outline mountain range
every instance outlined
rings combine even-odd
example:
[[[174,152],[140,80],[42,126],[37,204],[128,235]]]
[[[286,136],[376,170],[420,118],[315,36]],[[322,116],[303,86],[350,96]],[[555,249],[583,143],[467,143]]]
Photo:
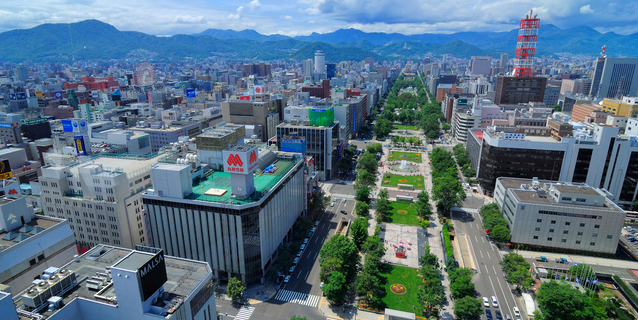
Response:
[[[30,29],[11,30],[0,34],[0,61],[20,62],[25,60],[42,61],[59,61],[105,59],[117,59],[129,57],[142,57],[149,60],[183,59],[188,57],[201,58],[216,56],[238,59],[267,60],[278,59],[310,59],[314,57],[314,51],[320,49],[326,52],[327,61],[360,60],[366,57],[377,59],[421,59],[428,53],[438,55],[447,53],[464,59],[474,55],[491,55],[497,57],[505,51],[513,58],[518,29],[507,32],[466,32],[450,34],[432,34],[406,35],[395,33],[368,33],[355,29],[341,29],[330,33],[291,37],[280,35],[264,35],[252,30],[239,31],[211,29],[192,35],[176,35],[168,37],[160,37],[132,31],[120,31],[110,25],[97,20],[87,20],[69,24],[43,24]],[[607,43],[609,56],[631,56],[638,48],[638,34],[621,35],[610,32],[602,34],[589,27],[579,27],[568,29],[561,29],[551,25],[541,25],[537,47],[537,56],[555,53],[565,53],[597,55],[603,43]]]

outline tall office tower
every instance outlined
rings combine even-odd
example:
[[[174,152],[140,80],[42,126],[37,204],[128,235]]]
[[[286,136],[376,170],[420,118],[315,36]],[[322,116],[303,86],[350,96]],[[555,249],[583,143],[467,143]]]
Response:
[[[313,71],[313,61],[312,59],[308,59],[303,61],[303,66],[304,76],[311,76]]]
[[[605,52],[606,48],[606,43],[602,48],[601,57],[597,58],[594,71],[592,75],[592,79],[589,91],[590,97],[596,97],[598,93],[598,86],[599,86],[606,58]]]
[[[16,72],[17,80],[21,81],[25,81],[28,80],[29,76],[28,75],[28,71],[27,67],[21,64],[16,67]]]
[[[592,97],[600,99],[607,98],[620,98],[623,96],[633,96],[638,95],[638,58],[611,58],[605,57],[597,59],[596,67],[590,93]],[[633,81],[635,78],[637,81]]]
[[[332,63],[327,63],[326,66],[327,78],[330,79],[336,76],[336,64]]]
[[[367,65],[368,63],[370,67],[372,70],[374,66],[374,59],[371,57],[366,57],[364,60],[364,61]]]
[[[315,73],[319,73],[320,74],[325,72],[325,55],[324,51],[318,49],[315,53],[315,64],[314,69]]]
[[[508,60],[508,55],[507,53],[503,53],[500,58],[500,62],[499,66],[503,68],[507,68]]]
[[[471,74],[474,75],[486,75],[486,76],[490,75],[491,71],[491,56],[472,56],[470,63],[471,70]]]
[[[532,19],[532,10],[526,18],[521,20],[520,24],[515,57],[514,62],[514,71],[513,73],[514,77],[531,77],[537,39],[540,22],[540,19],[536,19],[535,15]]]

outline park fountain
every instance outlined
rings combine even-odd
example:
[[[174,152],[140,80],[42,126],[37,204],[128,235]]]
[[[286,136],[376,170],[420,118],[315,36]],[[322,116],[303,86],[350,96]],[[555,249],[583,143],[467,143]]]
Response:
[[[399,168],[402,170],[407,170],[408,168],[407,164],[407,160],[402,160]]]

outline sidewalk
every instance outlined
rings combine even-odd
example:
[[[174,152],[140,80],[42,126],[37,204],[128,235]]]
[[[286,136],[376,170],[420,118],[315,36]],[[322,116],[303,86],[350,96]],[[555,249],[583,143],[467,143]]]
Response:
[[[265,285],[258,284],[250,285],[245,289],[245,297],[248,305],[252,305],[262,303],[269,300],[275,296],[278,290],[278,286],[268,281]],[[215,298],[229,301],[233,301],[228,295],[224,293]],[[226,292],[226,286],[220,286],[219,289],[223,289],[224,292]]]

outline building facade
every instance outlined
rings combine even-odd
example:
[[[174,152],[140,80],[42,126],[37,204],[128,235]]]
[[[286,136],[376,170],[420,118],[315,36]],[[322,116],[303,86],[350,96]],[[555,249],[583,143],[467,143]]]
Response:
[[[533,102],[540,102],[544,101],[547,78],[539,77],[514,77],[498,76],[497,83],[495,89],[495,94],[494,103],[498,105],[503,104],[515,104]]]
[[[608,193],[603,190],[591,187],[581,183],[572,183],[541,181],[534,179],[498,178],[495,193],[495,202],[501,209],[511,231],[511,243],[515,246],[520,245],[546,249],[558,249],[570,252],[586,252],[608,254],[616,254],[619,238],[625,217],[625,212],[614,203],[607,198]]]

